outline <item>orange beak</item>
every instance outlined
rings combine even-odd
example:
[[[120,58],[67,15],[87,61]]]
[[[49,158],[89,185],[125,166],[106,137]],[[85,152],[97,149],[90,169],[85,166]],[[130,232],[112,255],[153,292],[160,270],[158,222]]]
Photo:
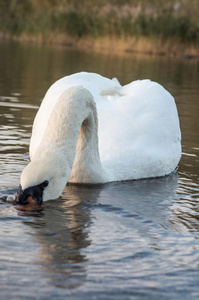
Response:
[[[35,203],[35,201],[32,196],[28,196],[27,198],[29,205],[31,203]]]

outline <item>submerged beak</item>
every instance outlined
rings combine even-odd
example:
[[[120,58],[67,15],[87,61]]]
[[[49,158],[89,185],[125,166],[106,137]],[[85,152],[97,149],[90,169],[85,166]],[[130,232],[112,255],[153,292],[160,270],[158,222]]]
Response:
[[[43,201],[43,192],[46,186],[47,187],[49,183],[47,180],[43,182],[43,183],[29,187],[23,190],[20,184],[17,194],[16,203],[16,204],[20,204],[24,205],[28,204],[32,202],[37,202],[35,203],[41,204]]]

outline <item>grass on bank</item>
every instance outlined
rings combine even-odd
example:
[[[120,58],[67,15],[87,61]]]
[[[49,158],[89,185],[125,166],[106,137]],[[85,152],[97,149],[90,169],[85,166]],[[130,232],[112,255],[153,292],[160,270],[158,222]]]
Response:
[[[144,50],[150,52],[150,40],[153,50],[155,46],[160,53],[171,51],[172,52],[178,51],[182,52],[182,48],[192,49],[191,52],[198,55],[199,35],[199,25],[190,18],[189,14],[183,13],[176,14],[176,11],[163,9],[159,10],[150,7],[151,10],[138,6],[132,6],[135,0],[128,1],[126,6],[120,4],[116,5],[107,5],[110,1],[101,1],[101,5],[91,6],[89,0],[86,0],[87,6],[83,6],[84,1],[80,2],[65,0],[44,0],[40,2],[36,0],[1,0],[0,13],[0,31],[2,33],[17,37],[31,37],[32,39],[47,42],[59,41],[64,44],[78,44],[81,46],[83,40],[88,42],[92,40],[92,44],[100,44],[99,41],[103,41],[103,47],[113,41],[118,40],[117,46],[127,51],[141,51],[142,46]],[[167,4],[179,1],[168,0]],[[178,50],[173,51],[176,47],[175,43],[179,45]],[[144,1],[141,3],[151,3],[155,1]],[[139,47],[135,48],[139,40]],[[73,3],[73,5],[68,4]]]

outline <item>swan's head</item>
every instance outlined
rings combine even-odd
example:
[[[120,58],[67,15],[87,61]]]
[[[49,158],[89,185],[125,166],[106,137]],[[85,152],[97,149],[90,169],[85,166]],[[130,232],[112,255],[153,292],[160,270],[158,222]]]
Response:
[[[26,204],[33,200],[38,203],[42,203],[44,201],[52,199],[56,199],[60,197],[68,180],[70,176],[70,168],[58,162],[50,161],[46,159],[44,160],[32,161],[26,166],[21,175],[20,186],[17,195],[17,203],[22,204]]]

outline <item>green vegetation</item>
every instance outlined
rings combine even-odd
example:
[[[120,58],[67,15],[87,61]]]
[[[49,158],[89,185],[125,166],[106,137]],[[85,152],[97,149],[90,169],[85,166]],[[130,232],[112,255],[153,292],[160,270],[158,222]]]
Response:
[[[141,37],[165,39],[171,38],[181,43],[191,43],[197,47],[199,43],[199,4],[198,0],[141,0],[94,0],[40,0],[0,0],[0,32],[6,34],[17,36],[28,35],[32,36],[36,39],[38,36],[44,40],[48,40],[48,37],[53,35],[62,34],[76,38],[93,37],[91,38],[112,37],[126,38],[133,37]]]

